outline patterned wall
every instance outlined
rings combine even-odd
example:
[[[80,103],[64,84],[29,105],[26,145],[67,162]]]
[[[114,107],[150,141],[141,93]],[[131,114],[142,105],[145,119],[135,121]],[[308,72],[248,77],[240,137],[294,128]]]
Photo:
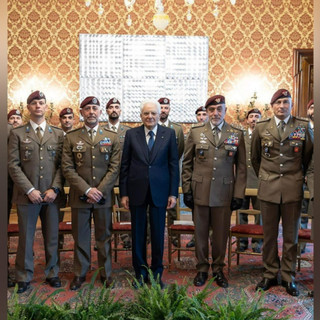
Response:
[[[208,96],[218,93],[225,95],[227,100],[229,120],[236,121],[236,104],[240,104],[240,108],[246,109],[258,81],[262,81],[257,92],[256,106],[265,107],[274,91],[280,87],[285,87],[292,91],[293,80],[292,76],[293,48],[313,48],[313,0],[237,0],[233,7],[228,0],[221,0],[217,3],[219,8],[219,14],[216,18],[213,13],[215,5],[214,0],[194,0],[191,22],[186,19],[187,9],[184,0],[163,0],[165,11],[169,15],[171,22],[165,31],[157,31],[152,23],[154,0],[137,0],[131,13],[132,24],[129,28],[126,23],[127,11],[123,0],[101,0],[104,10],[102,16],[98,15],[99,0],[92,0],[90,7],[85,7],[85,0],[8,0],[8,104],[9,108],[18,107],[21,100],[25,104],[26,99],[31,90],[39,89],[44,91],[48,98],[49,102],[53,102],[52,123],[58,125],[58,114],[61,109],[68,106],[77,108],[79,104],[79,33],[144,34],[209,36],[209,75]]]

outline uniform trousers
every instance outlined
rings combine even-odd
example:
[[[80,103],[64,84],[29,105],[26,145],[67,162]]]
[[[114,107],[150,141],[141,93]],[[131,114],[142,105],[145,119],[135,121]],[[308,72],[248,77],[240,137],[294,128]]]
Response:
[[[208,238],[209,240],[209,230],[211,226],[212,232],[211,242],[212,244],[212,271],[215,273],[222,270],[225,264],[224,263],[226,248],[230,227],[231,211],[229,206],[219,207],[214,207],[194,205],[194,212],[195,236],[195,243],[196,255],[198,262],[196,267],[199,272],[208,272],[210,266],[208,257],[209,249]]]
[[[93,216],[95,227],[95,239],[97,248],[98,262],[99,268],[102,268],[100,272],[101,276],[107,278],[111,276],[112,269],[111,252],[111,237],[112,215],[111,207],[103,208],[91,208],[72,208],[72,229],[73,237],[75,242],[74,247],[74,270],[75,276],[84,277],[89,270],[91,258],[91,215]]]
[[[155,279],[160,278],[161,280],[163,269],[164,235],[166,211],[166,207],[156,207],[153,203],[149,189],[149,191],[146,200],[141,206],[130,206],[132,226],[132,257],[133,265],[137,279],[141,279],[142,276],[146,281],[148,274],[147,268],[148,268],[146,249],[147,243],[147,209],[149,205],[150,230],[151,236],[151,247],[152,251],[151,258],[151,270]]]
[[[15,266],[16,270],[16,282],[28,282],[32,280],[34,271],[33,249],[34,237],[38,217],[40,216],[44,241],[46,262],[45,271],[46,278],[57,277],[59,272],[58,257],[58,242],[59,220],[59,209],[58,205],[54,203],[48,204],[39,204],[17,205],[19,232],[19,240]]]
[[[281,266],[281,279],[288,282],[293,282],[295,275],[297,252],[298,234],[300,219],[301,201],[283,204],[284,203],[277,204],[260,200],[260,206],[262,217],[264,234],[263,257],[263,262],[265,270],[264,273],[264,277],[269,279],[276,278]],[[278,254],[278,235],[280,218],[282,219],[283,239],[282,257],[281,264]]]

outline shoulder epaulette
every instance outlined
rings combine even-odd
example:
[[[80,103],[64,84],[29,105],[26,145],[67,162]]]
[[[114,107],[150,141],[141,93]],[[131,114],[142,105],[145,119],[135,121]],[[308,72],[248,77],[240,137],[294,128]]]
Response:
[[[230,126],[234,129],[241,131],[245,131],[245,129],[239,124],[230,124]]]
[[[129,126],[124,124],[120,123],[121,126],[125,128],[131,129],[132,127]]]
[[[60,130],[63,130],[61,128],[53,125],[49,125],[49,127]]]
[[[295,118],[300,121],[307,122],[309,122],[309,119],[307,118],[295,116],[294,118]]]
[[[79,128],[72,129],[65,133],[68,135],[69,134],[77,131],[83,129],[83,127],[79,127]]]
[[[191,129],[195,129],[200,128],[206,125],[204,124],[206,123],[199,123],[195,124],[195,125],[191,127]]]
[[[260,119],[257,123],[257,124],[270,121],[271,119],[272,118],[267,118],[265,119]]]
[[[171,120],[171,125],[175,125],[181,127],[181,125],[175,122],[172,122]]]

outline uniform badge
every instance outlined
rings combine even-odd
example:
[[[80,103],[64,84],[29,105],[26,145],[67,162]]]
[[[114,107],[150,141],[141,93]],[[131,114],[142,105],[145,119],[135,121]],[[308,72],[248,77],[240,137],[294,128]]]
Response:
[[[26,126],[26,133],[29,133],[30,131],[30,127],[28,126]]]
[[[168,104],[168,99],[165,98],[164,100],[164,104]]]
[[[84,142],[80,141],[75,144],[77,145],[76,148],[78,150],[82,150],[84,145]]]
[[[77,162],[76,164],[78,167],[82,166],[82,162]]]
[[[115,98],[113,98],[112,102],[115,103],[117,103],[118,100]]]
[[[52,133],[52,129],[49,125],[48,129],[49,133]]]
[[[110,138],[105,137],[105,138],[98,143],[102,146],[111,146],[112,144]]]
[[[29,138],[24,139],[26,140],[22,140],[22,143],[28,144],[32,142],[31,141]]]
[[[203,132],[201,132],[200,135],[200,143],[207,143],[207,138]]]
[[[77,157],[80,161],[81,160],[83,156],[82,157],[82,153],[77,153]]]
[[[94,104],[97,104],[97,99],[94,97],[92,100],[93,105]]]
[[[224,139],[224,144],[236,146],[240,145],[239,144],[239,137],[237,132],[234,132],[229,135],[229,136],[225,141]]]
[[[105,160],[108,161],[109,159],[109,155],[107,153],[105,156]]]
[[[298,125],[300,126],[296,127],[294,131],[290,134],[288,138],[290,139],[288,140],[305,140],[306,128],[303,126]]]
[[[45,95],[41,92],[39,92],[39,95],[42,99],[44,96]]]

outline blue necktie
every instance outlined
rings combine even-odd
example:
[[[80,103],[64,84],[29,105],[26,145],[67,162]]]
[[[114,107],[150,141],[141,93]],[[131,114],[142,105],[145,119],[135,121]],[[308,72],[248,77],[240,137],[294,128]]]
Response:
[[[154,133],[153,131],[149,131],[148,134],[150,137],[148,143],[148,147],[149,151],[151,151],[154,144]]]

